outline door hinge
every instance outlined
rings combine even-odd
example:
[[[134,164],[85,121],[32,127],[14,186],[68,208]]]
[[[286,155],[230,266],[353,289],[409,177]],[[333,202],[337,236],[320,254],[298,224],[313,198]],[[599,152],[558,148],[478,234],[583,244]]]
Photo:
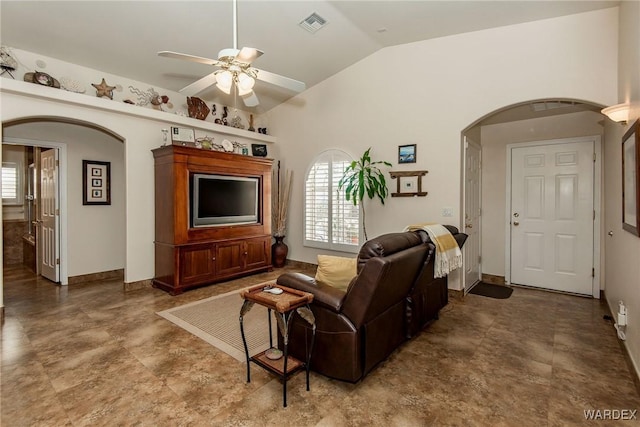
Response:
[[[595,270],[596,269],[592,268],[592,277],[595,277]]]
[[[59,216],[60,214],[59,209],[56,209],[55,211],[55,215]]]
[[[481,256],[478,256],[478,264],[482,263],[481,262]]]
[[[56,260],[56,265],[60,265],[60,260],[58,257]]]
[[[593,156],[593,160],[595,163],[596,159],[596,154],[594,151]]]
[[[56,160],[55,162],[55,166],[59,166],[59,160]]]
[[[593,214],[593,219],[595,222],[596,217],[596,213],[594,209]]]

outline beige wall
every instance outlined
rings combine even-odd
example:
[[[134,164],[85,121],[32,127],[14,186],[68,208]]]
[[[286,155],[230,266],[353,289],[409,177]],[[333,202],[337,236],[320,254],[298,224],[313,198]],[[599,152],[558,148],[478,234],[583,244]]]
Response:
[[[615,314],[618,310],[618,301],[623,301],[628,309],[626,337],[625,344],[636,367],[636,372],[640,374],[640,238],[622,230],[621,151],[621,140],[625,132],[634,121],[640,118],[640,2],[624,1],[620,8],[619,97],[618,102],[631,102],[633,107],[628,125],[615,124],[609,121],[605,129],[605,181],[604,201],[606,206],[605,219],[605,230],[614,232],[612,236],[604,237],[605,251],[605,295],[611,311]]]
[[[375,159],[384,159],[394,163],[392,170],[428,170],[423,187],[430,193],[424,198],[390,198],[383,208],[376,200],[367,204],[367,229],[371,236],[400,230],[409,223],[431,221],[460,225],[461,173],[461,132],[471,124],[492,111],[528,100],[563,97],[607,104],[615,102],[617,90],[617,7],[600,11],[464,34],[383,49],[304,92],[287,103],[271,110],[270,125],[279,139],[275,154],[294,170],[294,184],[288,235],[291,258],[314,263],[319,250],[302,246],[302,199],[304,174],[312,159],[324,149],[339,148],[357,157],[370,145]],[[417,164],[397,165],[398,145],[417,144]],[[449,286],[461,289],[459,278],[452,275]],[[454,217],[442,217],[444,207],[453,207]],[[416,73],[414,78],[408,79],[404,73]],[[402,63],[401,70],[391,68]]]
[[[26,123],[5,128],[4,137],[24,139],[26,143],[38,144],[39,141],[56,142],[66,144],[67,148],[67,180],[66,209],[68,229],[62,231],[66,233],[68,251],[67,270],[68,276],[72,276],[121,269],[125,267],[125,187],[124,164],[124,144],[115,138],[97,130],[77,125],[47,122]],[[111,163],[111,206],[82,206],[82,160],[107,161]]]
[[[482,152],[482,273],[500,276],[505,276],[505,269],[506,191],[506,174],[507,144],[595,135],[603,135],[602,123],[604,119],[601,114],[593,112],[580,112],[571,114],[492,125],[482,127],[482,134],[481,138]]]

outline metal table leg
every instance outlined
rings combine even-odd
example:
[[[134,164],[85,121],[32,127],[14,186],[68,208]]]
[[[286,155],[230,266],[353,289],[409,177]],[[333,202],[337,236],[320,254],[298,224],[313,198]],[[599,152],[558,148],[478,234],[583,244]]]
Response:
[[[250,383],[250,360],[248,347],[244,331],[243,322],[243,317],[250,311],[254,304],[252,301],[245,300],[241,308],[239,319],[241,334],[243,342],[245,352],[247,368],[247,382]]]

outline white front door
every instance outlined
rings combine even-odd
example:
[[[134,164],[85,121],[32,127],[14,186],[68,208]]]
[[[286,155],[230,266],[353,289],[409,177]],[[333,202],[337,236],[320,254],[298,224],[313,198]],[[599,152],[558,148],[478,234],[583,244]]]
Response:
[[[40,174],[41,178],[40,195],[40,217],[38,222],[41,226],[39,238],[40,242],[40,271],[41,275],[54,282],[60,282],[59,271],[59,248],[58,244],[59,240],[59,219],[58,184],[57,180],[58,174],[57,166],[58,162],[58,153],[57,149],[51,149],[41,152],[40,160]]]
[[[511,244],[510,261],[511,283],[589,295],[593,293],[594,203],[594,141],[566,143],[520,147],[511,147],[511,203],[510,218]]]
[[[481,280],[481,270],[480,266],[481,242],[480,230],[481,224],[480,220],[481,210],[480,204],[481,196],[481,147],[477,144],[465,137],[465,219],[463,231],[468,237],[464,247],[464,265],[465,270],[464,289],[466,294],[475,284]]]

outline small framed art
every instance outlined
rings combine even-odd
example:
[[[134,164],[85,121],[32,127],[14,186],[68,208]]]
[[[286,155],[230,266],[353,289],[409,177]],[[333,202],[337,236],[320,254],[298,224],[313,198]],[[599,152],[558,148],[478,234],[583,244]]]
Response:
[[[265,144],[251,144],[252,151],[252,155],[255,156],[262,157],[266,157],[267,155],[267,148]]]
[[[629,129],[622,138],[622,215],[623,229],[637,236],[640,236],[640,120],[637,120]]]
[[[399,146],[398,157],[398,164],[411,163],[416,163],[416,144],[412,144],[410,145],[405,145]]]
[[[95,161],[89,160],[83,160],[83,205],[111,205],[110,184],[110,162]]]
[[[179,144],[186,145],[186,143],[195,143],[195,134],[194,129],[189,128],[175,127],[171,127],[171,139],[173,144]]]

